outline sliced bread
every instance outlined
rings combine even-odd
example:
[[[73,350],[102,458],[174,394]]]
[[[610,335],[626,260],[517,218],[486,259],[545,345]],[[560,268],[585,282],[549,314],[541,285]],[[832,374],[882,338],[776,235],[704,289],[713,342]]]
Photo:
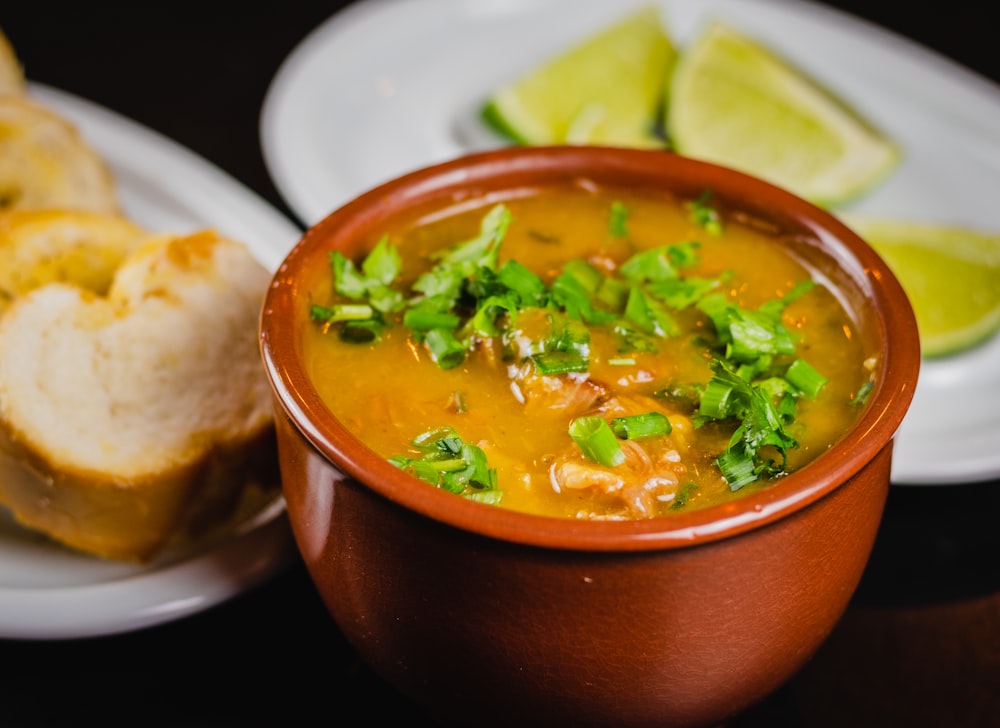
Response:
[[[0,499],[22,523],[72,548],[109,558],[146,561],[179,533],[215,522],[229,510],[249,481],[266,479],[273,460],[273,407],[258,348],[257,323],[269,273],[243,245],[208,230],[187,236],[153,236],[128,255],[117,269],[106,296],[68,282],[47,283],[17,297],[0,316]]]
[[[0,93],[0,209],[41,209],[48,208],[85,209],[106,212],[118,212],[120,207],[113,175],[105,160],[89,143],[74,124],[59,114],[24,95]]]

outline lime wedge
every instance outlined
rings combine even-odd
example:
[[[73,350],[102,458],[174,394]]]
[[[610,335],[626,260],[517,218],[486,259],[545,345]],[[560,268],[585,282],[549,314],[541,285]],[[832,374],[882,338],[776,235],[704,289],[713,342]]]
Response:
[[[482,109],[482,117],[492,128],[514,141],[523,144],[605,144],[618,146],[663,147],[665,141],[654,132],[669,69],[675,54],[674,48],[665,32],[657,8],[644,6],[619,21],[499,88],[488,98]]]
[[[719,21],[713,21],[681,52],[670,80],[664,121],[667,137],[679,153],[732,167],[770,181],[816,203],[831,207],[858,197],[883,178],[897,165],[901,154],[895,144],[828,89],[764,45]]]
[[[1000,331],[1000,234],[960,227],[855,216],[844,216],[845,221],[875,249],[900,281],[913,306],[921,339],[922,354],[926,358],[942,357],[963,351],[983,342]]]

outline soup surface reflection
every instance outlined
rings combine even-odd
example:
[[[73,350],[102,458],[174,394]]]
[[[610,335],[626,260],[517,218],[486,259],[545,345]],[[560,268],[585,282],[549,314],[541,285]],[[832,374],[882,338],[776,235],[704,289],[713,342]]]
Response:
[[[850,316],[830,289],[790,252],[775,231],[736,212],[715,207],[710,193],[690,201],[661,194],[639,194],[587,185],[468,205],[414,220],[387,220],[383,238],[365,243],[370,254],[351,260],[333,252],[329,270],[318,273],[302,347],[312,380],[331,411],[372,450],[434,485],[502,507],[558,517],[618,519],[651,517],[712,505],[767,486],[818,456],[849,429],[858,416],[879,364],[861,348]]]

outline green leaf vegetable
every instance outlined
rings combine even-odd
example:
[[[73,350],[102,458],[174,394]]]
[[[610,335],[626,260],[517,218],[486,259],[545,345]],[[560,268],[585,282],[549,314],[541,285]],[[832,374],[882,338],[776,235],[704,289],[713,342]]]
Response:
[[[434,486],[476,501],[497,505],[502,500],[502,492],[497,486],[497,471],[489,466],[485,452],[478,446],[464,442],[454,429],[447,426],[426,431],[415,437],[411,444],[422,453],[419,457],[397,456],[389,458],[390,463]]]

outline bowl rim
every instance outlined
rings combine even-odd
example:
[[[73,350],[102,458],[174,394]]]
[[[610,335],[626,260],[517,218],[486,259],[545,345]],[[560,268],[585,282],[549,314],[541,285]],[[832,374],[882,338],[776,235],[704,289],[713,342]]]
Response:
[[[844,485],[891,442],[913,397],[921,362],[915,316],[899,281],[870,245],[833,214],[781,188],[741,172],[665,150],[562,146],[554,147],[508,147],[465,155],[415,170],[370,189],[335,210],[307,230],[275,272],[261,311],[259,337],[261,353],[277,406],[310,444],[340,471],[400,507],[455,528],[512,543],[567,550],[608,551],[647,551],[708,543],[762,527],[801,510]],[[782,211],[771,218],[803,228],[849,267],[854,283],[873,302],[883,370],[855,427],[803,468],[756,492],[742,495],[724,504],[647,519],[613,521],[572,519],[535,515],[474,502],[436,488],[413,486],[421,481],[393,466],[350,433],[323,403],[295,355],[296,330],[286,323],[295,306],[298,274],[329,235],[373,225],[387,213],[435,196],[458,197],[458,191],[499,178],[531,172],[550,178],[636,175],[712,191],[746,209]]]

